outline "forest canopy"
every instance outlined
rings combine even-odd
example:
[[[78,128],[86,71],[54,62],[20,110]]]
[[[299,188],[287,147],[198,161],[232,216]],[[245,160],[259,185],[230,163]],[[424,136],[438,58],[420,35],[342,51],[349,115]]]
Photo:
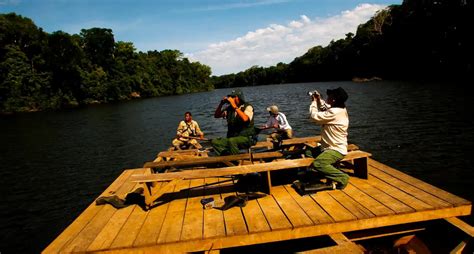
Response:
[[[49,34],[37,27],[31,19],[10,12],[10,14],[0,14],[0,112],[15,112],[54,109],[87,104],[124,100],[140,97],[149,97],[205,91],[213,89],[210,79],[211,71],[210,67],[196,62],[190,62],[179,50],[170,50],[138,52],[132,42],[115,41],[112,29],[100,28],[82,29],[80,33],[71,35],[60,30]]]
[[[379,11],[367,22],[359,26],[355,34],[349,32],[345,38],[330,42],[327,46],[316,45],[289,63],[281,63],[268,67],[254,66],[240,73],[211,77],[211,68],[198,62],[191,62],[178,50],[138,52],[132,42],[115,41],[112,29],[103,28],[82,29],[80,33],[71,35],[61,31],[46,33],[29,19],[13,13],[0,15],[0,112],[32,111],[62,108],[72,106],[149,97],[197,92],[221,88],[286,83],[344,80],[362,81],[375,79],[406,80],[472,80],[474,52],[473,29],[473,0],[406,0],[400,5],[393,5]]]
[[[379,11],[367,22],[358,26],[356,34],[348,33],[345,38],[330,42],[326,47],[316,45],[308,50],[304,55],[297,57],[290,63],[279,63],[274,66],[266,67],[254,66],[242,72],[212,78],[215,88],[242,86],[251,86],[269,84],[345,80],[363,81],[375,79],[404,80],[437,80],[473,80],[474,42],[472,34],[474,21],[473,1],[465,0],[406,0],[400,5],[393,5]]]

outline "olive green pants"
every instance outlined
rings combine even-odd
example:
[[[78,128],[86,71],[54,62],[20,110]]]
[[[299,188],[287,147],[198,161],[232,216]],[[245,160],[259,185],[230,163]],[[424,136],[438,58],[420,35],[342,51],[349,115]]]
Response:
[[[253,145],[253,141],[250,137],[240,136],[236,136],[238,137],[225,138],[221,138],[213,139],[211,142],[213,148],[217,156],[224,155],[231,155],[240,153],[239,149],[245,149],[250,147]]]
[[[349,180],[349,176],[345,173],[333,166],[333,164],[343,159],[344,155],[334,150],[328,150],[322,151],[322,153],[320,149],[315,149],[315,151],[311,151],[311,154],[306,153],[306,155],[315,158],[313,165],[315,171],[320,173],[326,178],[334,181],[338,183],[337,188],[341,189],[345,188]]]

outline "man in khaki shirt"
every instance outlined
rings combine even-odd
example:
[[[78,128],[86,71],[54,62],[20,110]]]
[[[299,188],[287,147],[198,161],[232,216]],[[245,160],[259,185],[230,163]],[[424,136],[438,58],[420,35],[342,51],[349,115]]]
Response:
[[[192,114],[189,112],[185,112],[185,120],[180,122],[177,129],[177,134],[176,138],[172,141],[173,147],[174,145],[175,150],[179,150],[183,147],[190,147],[191,145],[197,148],[201,148],[200,144],[197,141],[197,139],[204,139],[204,133],[200,129],[199,125],[196,121],[192,120]]]

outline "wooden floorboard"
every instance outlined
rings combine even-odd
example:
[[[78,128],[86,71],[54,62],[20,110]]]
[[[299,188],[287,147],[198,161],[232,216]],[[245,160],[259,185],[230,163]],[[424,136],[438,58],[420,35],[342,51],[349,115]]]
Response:
[[[188,198],[184,218],[183,227],[181,235],[181,240],[184,241],[186,240],[201,239],[203,238],[203,218],[204,214],[203,211],[203,207],[200,201],[204,193],[204,188],[200,188],[188,192]],[[196,187],[204,185],[204,179],[195,179],[191,180],[190,187]],[[191,193],[197,196],[190,196]]]
[[[187,197],[183,192],[174,192],[175,199],[171,201],[169,206],[162,226],[161,231],[157,240],[157,243],[162,243],[179,241],[181,235],[184,217],[186,205]],[[190,182],[189,180],[187,181],[182,181],[177,183],[175,188],[180,190],[184,189],[189,188]]]
[[[213,209],[204,210],[204,232],[203,237],[205,238],[220,237],[225,236],[225,224],[223,212],[221,210]],[[213,198],[216,200],[221,198],[220,193],[217,186],[211,186],[205,189],[205,198]],[[218,182],[219,178],[206,178],[204,183],[209,184]]]
[[[385,173],[398,178],[418,188],[426,191],[433,195],[434,195],[441,199],[454,205],[454,206],[461,205],[471,204],[471,202],[434,186],[420,180],[404,173],[388,166],[372,159],[369,159],[369,163],[372,167],[384,172]]]
[[[203,210],[201,198],[212,197],[217,200],[236,194],[228,184],[212,185],[196,189],[189,188],[213,183],[223,179],[213,178],[180,181],[171,188],[174,192],[164,195],[151,210],[145,211],[135,205],[120,209],[116,209],[109,205],[97,206],[93,203],[60,235],[43,251],[47,253],[97,251],[125,252],[130,251],[143,252],[170,253],[185,251],[202,251],[322,235],[444,218],[470,214],[472,208],[470,202],[373,160],[369,160],[369,172],[370,176],[368,180],[351,177],[349,184],[344,190],[325,191],[310,195],[301,196],[288,184],[274,187],[271,195],[255,200],[249,200],[244,208],[234,207],[224,211],[215,209]],[[118,194],[122,199],[125,194],[140,186],[130,180],[130,175],[142,173],[126,169],[102,195]],[[160,190],[161,182],[154,190]]]
[[[78,218],[61,233],[43,252],[46,253],[54,253],[58,252],[65,245],[77,236],[82,230],[91,220],[104,206],[96,206],[94,202],[89,205],[84,212],[80,214]],[[130,170],[125,170],[100,196],[106,195],[110,195],[112,193],[119,193],[120,188],[133,172]]]
[[[141,228],[133,245],[134,246],[138,246],[151,245],[156,243],[162,228],[164,220],[166,216],[169,206],[170,202],[166,202],[160,204],[149,211],[148,212]],[[159,183],[160,185],[164,185],[164,183]],[[157,185],[156,188],[160,188]]]
[[[299,227],[313,225],[313,222],[305,212],[298,204],[289,194],[285,188],[275,188],[272,194],[279,206],[289,220],[293,227]]]
[[[225,226],[226,235],[228,236],[246,234],[248,233],[248,229],[245,220],[242,209],[237,207],[229,210],[223,211]],[[234,191],[226,192],[224,191],[224,187],[227,186],[233,185],[233,181],[229,183],[225,184],[223,188],[220,187],[222,200],[223,200],[227,197],[231,196],[235,196],[238,194]],[[219,179],[222,180],[224,179]]]
[[[315,194],[311,194],[311,196],[336,222],[341,221],[354,220],[358,218],[355,216],[343,206],[328,193],[328,191],[323,191],[325,192],[320,192]]]
[[[86,251],[88,247],[94,240],[109,221],[117,210],[110,205],[106,204],[102,208],[90,221],[73,240],[61,249],[61,252],[69,252],[76,251],[74,252]],[[120,186],[120,189],[116,193],[120,198],[124,198],[126,194],[131,191],[138,186],[137,184],[127,180]],[[136,171],[136,173],[143,173],[143,171]]]

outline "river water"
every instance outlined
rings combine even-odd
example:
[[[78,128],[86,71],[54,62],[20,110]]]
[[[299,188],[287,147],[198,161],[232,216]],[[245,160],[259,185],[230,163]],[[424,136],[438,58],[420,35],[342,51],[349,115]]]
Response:
[[[191,111],[208,138],[226,135],[225,120],[212,118],[215,107],[223,96],[229,93],[231,89],[220,89],[215,91],[185,95],[147,99],[54,112],[41,112],[0,117],[0,192],[2,197],[0,204],[0,253],[36,253],[41,251],[77,217],[124,169],[141,167],[145,162],[153,160],[158,152],[169,146],[184,112]],[[467,199],[474,200],[472,184],[474,155],[474,121],[471,96],[455,84],[416,83],[379,81],[370,83],[330,82],[275,85],[242,88],[246,98],[255,108],[255,124],[263,124],[267,117],[266,107],[274,103],[285,113],[294,130],[294,135],[299,137],[319,134],[319,128],[307,119],[310,101],[306,91],[316,89],[323,91],[329,88],[343,87],[349,94],[347,105],[350,117],[349,142],[359,145],[361,149],[373,153],[373,158],[386,164]]]

